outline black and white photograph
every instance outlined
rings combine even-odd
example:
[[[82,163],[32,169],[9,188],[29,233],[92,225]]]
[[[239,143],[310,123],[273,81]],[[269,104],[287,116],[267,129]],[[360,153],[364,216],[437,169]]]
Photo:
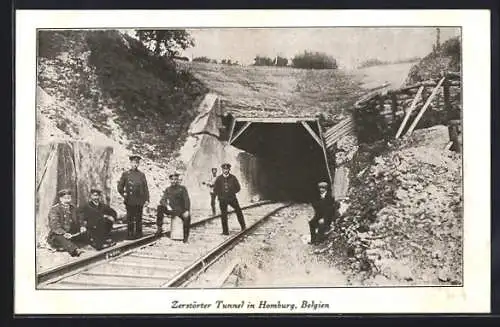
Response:
[[[464,193],[464,96],[463,27],[459,25],[366,26],[186,27],[165,25],[152,27],[119,25],[115,27],[40,27],[36,29],[36,80],[34,141],[35,185],[34,218],[24,218],[23,227],[34,229],[34,286],[36,291],[190,290],[258,290],[293,289],[297,292],[327,289],[464,288],[465,253]],[[233,300],[172,300],[164,305],[170,309],[194,309],[331,310],[336,303],[310,299],[251,300],[237,299]]]

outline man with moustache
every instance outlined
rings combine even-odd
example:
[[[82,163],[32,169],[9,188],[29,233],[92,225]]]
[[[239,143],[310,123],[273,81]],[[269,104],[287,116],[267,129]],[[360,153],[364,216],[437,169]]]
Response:
[[[337,208],[334,198],[328,190],[328,183],[322,181],[318,183],[319,197],[316,201],[312,203],[314,211],[314,216],[309,222],[310,231],[311,235],[311,244],[316,244],[322,241],[324,237],[326,232],[330,229],[331,224],[335,217],[336,208]]]
[[[126,207],[127,215],[127,225],[128,239],[136,239],[142,237],[142,220],[143,208],[149,204],[149,190],[145,174],[137,169],[140,163],[141,157],[134,155],[129,157],[131,164],[131,169],[123,173],[118,183],[117,189],[124,199],[124,203]]]
[[[96,249],[99,250],[106,246],[112,246],[116,244],[109,237],[113,224],[117,217],[116,211],[107,205],[101,202],[101,197],[102,191],[97,188],[92,188],[90,192],[90,198],[88,202],[77,209],[77,215],[80,221],[84,222],[87,228],[87,235],[91,245]]]
[[[190,200],[188,192],[185,186],[180,185],[179,177],[180,173],[174,172],[169,177],[171,185],[165,189],[164,193],[160,201],[160,204],[157,208],[157,230],[156,235],[161,237],[162,233],[163,218],[165,214],[180,217],[183,222],[183,242],[186,243],[188,242],[191,218],[190,211]]]
[[[237,198],[236,195],[241,189],[238,179],[234,175],[230,174],[231,165],[228,163],[221,164],[222,174],[217,177],[214,184],[214,192],[219,200],[219,205],[221,212],[221,222],[223,235],[229,235],[228,226],[228,205],[234,209],[242,231],[246,228],[244,217]]]
[[[83,252],[72,240],[74,238],[86,232],[87,230],[83,222],[78,220],[74,207],[72,204],[72,192],[68,189],[63,189],[58,192],[58,203],[51,207],[49,214],[49,233],[47,241],[52,246],[58,249],[64,250],[74,257],[80,256]]]

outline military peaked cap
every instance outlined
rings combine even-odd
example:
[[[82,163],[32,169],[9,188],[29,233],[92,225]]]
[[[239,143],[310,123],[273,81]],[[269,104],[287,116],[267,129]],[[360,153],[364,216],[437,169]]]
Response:
[[[325,189],[328,185],[328,183],[327,183],[323,181],[318,183],[318,187],[325,187]]]
[[[137,155],[131,155],[133,156],[129,156],[129,160],[132,161],[139,160],[143,159],[139,156]]]
[[[224,169],[230,169],[231,167],[232,166],[228,163],[225,163],[221,165],[221,168]]]
[[[70,189],[62,189],[58,192],[58,196],[61,197],[65,195],[71,195],[72,193]]]
[[[169,177],[170,178],[174,177],[175,176],[179,176],[181,175],[177,172],[174,172],[170,174]]]
[[[91,188],[90,192],[91,194],[96,193],[100,195],[101,193],[102,195],[102,190],[101,190],[98,188]]]

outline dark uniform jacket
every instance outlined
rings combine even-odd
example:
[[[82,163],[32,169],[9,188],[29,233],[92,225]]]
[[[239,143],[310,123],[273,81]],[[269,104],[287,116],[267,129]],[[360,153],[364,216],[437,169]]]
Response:
[[[176,216],[179,216],[186,211],[190,211],[190,200],[188,192],[185,186],[179,185],[172,185],[166,188],[160,201],[160,205],[167,207],[167,203],[172,209],[172,211],[168,213]]]
[[[319,196],[319,199],[312,203],[314,210],[314,215],[313,220],[318,220],[323,218],[327,222],[331,222],[335,219],[336,205],[334,198],[328,191],[323,199]]]
[[[77,216],[81,222],[85,223],[87,227],[91,228],[97,225],[99,222],[105,220],[104,215],[109,215],[116,219],[117,217],[117,212],[113,209],[104,203],[100,203],[96,206],[91,200],[89,202],[81,206],[77,210]]]
[[[123,173],[118,183],[118,191],[125,199],[124,203],[127,205],[143,205],[147,200],[149,203],[149,192],[147,183],[145,175],[141,171],[132,169]]]
[[[241,188],[238,179],[234,175],[230,174],[226,177],[220,175],[216,178],[214,186],[214,192],[220,200],[231,200],[236,198],[236,193],[238,193]]]
[[[62,235],[66,233],[71,233],[73,234],[79,232],[80,226],[83,226],[82,222],[78,220],[74,206],[70,204],[69,206],[64,206],[60,203],[55,204],[57,205],[52,206],[49,212],[49,237],[53,235]]]

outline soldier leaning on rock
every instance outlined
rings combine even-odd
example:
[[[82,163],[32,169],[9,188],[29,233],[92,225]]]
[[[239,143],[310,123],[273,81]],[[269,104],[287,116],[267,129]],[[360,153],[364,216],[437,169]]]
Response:
[[[142,220],[143,208],[149,204],[149,191],[147,181],[144,173],[138,170],[138,167],[140,163],[141,157],[135,155],[129,157],[131,164],[131,169],[123,173],[118,183],[118,191],[124,199],[124,203],[126,207],[127,215],[127,223],[128,239],[134,239],[142,237]]]
[[[319,194],[319,198],[315,201],[312,204],[314,211],[314,216],[309,222],[310,231],[311,235],[311,244],[317,243],[323,240],[325,233],[327,233],[330,228],[332,223],[337,216],[336,211],[337,213],[338,206],[334,198],[328,190],[328,183],[324,182],[319,182],[318,185]]]

